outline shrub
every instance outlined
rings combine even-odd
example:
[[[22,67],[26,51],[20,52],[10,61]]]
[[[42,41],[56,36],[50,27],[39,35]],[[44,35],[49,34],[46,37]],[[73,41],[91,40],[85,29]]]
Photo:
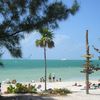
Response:
[[[71,93],[71,91],[67,89],[63,88],[64,89],[57,89],[57,88],[51,91],[53,92],[50,93],[55,94],[62,95],[66,95],[70,93]]]
[[[17,83],[16,86],[15,91],[13,92],[18,93],[27,93],[28,92],[27,87],[26,85],[22,85],[21,83]]]
[[[62,89],[54,88],[56,89],[48,89],[47,91],[43,91],[43,92],[39,94],[44,96],[45,95],[66,95],[70,93],[73,93],[69,90],[64,88]]]
[[[29,84],[28,86],[26,85],[22,85],[21,83],[17,83],[15,87],[14,88],[11,84],[7,89],[7,93],[37,93],[37,89],[35,88],[36,87]]]
[[[14,93],[15,87],[14,88],[11,84],[7,89],[7,93]]]
[[[31,93],[37,93],[37,88],[36,90],[35,85],[33,86],[29,84],[27,90],[28,88],[28,92]]]

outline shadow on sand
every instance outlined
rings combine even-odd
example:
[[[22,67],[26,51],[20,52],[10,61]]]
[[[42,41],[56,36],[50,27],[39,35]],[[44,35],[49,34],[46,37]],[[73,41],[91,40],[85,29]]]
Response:
[[[7,97],[3,96],[0,96],[0,100],[56,100],[53,98],[48,96],[46,97],[39,96],[27,95],[28,96],[24,95],[19,95],[21,96],[11,96]]]

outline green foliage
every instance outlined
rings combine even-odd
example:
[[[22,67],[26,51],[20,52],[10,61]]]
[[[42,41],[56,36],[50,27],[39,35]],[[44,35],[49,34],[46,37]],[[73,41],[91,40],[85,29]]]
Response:
[[[7,93],[15,93],[15,86],[14,88],[11,84],[7,89]]]
[[[64,89],[56,89],[58,88],[55,89],[50,91],[51,94],[55,94],[62,95],[66,95],[70,93],[72,92],[67,89],[62,88]]]
[[[35,30],[40,31],[38,30],[45,28],[43,27],[47,27],[49,29],[54,29],[59,27],[58,22],[64,20],[68,18],[69,14],[71,14],[73,15],[78,11],[79,7],[77,1],[74,2],[71,8],[67,8],[67,4],[66,6],[63,2],[59,1],[48,2],[50,1],[48,0],[0,0],[0,16],[2,20],[0,20],[0,47],[6,47],[11,54],[12,56],[17,57],[22,57],[22,54],[20,44],[20,40],[24,38],[24,33],[30,33]],[[51,42],[52,44],[54,43],[52,42]],[[51,45],[48,46],[51,47]]]
[[[75,12],[79,10],[79,5],[76,0],[75,0],[73,5],[71,9],[70,10],[71,14],[74,15],[77,13]]]
[[[39,46],[45,48],[43,47],[53,48],[54,46],[53,37],[53,33],[46,28],[44,28],[39,31],[41,35],[42,36],[40,40],[37,39],[36,42],[36,46]]]
[[[64,88],[62,89],[54,88],[56,89],[48,89],[47,91],[43,91],[43,92],[39,94],[41,95],[66,95],[72,93],[70,90]]]
[[[0,47],[0,67],[4,67],[4,65],[2,61],[1,62],[1,58],[3,54],[3,53]]]
[[[26,85],[22,85],[21,83],[17,83],[15,87],[14,88],[11,84],[7,89],[7,93],[37,93],[37,89],[35,88],[36,87],[29,84],[28,86]]]

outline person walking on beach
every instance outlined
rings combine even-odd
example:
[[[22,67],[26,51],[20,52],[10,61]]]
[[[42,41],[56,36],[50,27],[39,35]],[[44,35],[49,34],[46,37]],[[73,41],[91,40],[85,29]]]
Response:
[[[49,82],[51,82],[52,76],[50,72],[48,79],[49,79]]]
[[[53,78],[53,82],[55,82],[55,75],[53,73],[53,77],[51,78]]]

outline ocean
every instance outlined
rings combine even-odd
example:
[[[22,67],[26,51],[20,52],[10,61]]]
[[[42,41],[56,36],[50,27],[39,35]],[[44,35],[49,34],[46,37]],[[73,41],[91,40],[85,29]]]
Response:
[[[0,67],[0,82],[1,82],[8,79],[11,80],[15,79],[19,82],[31,82],[32,80],[39,81],[41,77],[44,77],[44,60],[4,60],[0,61],[4,64],[4,67]],[[56,80],[59,80],[60,77],[62,80],[63,81],[76,81],[76,80],[80,81],[85,79],[85,74],[80,72],[82,71],[84,67],[83,68],[83,64],[85,64],[85,60],[47,60],[47,78],[51,72],[51,75],[55,75]],[[100,71],[97,71],[95,72],[90,75],[90,79],[93,80],[100,80]],[[100,66],[100,60],[94,60],[90,63],[95,65],[99,64]]]

